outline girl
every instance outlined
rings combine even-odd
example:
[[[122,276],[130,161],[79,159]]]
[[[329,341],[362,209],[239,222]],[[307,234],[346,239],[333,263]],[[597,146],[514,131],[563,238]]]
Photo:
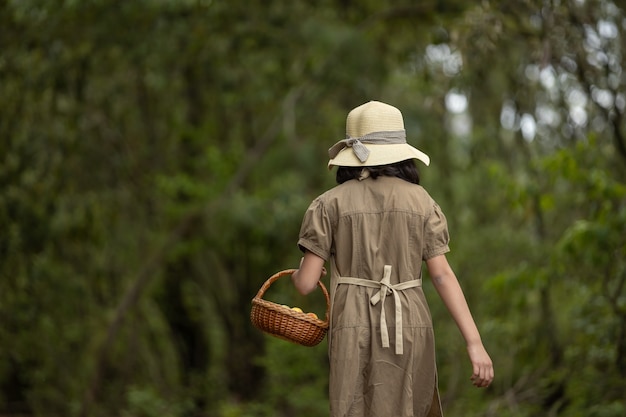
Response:
[[[307,294],[315,289],[320,278],[325,273],[324,264],[329,260],[331,271],[331,306],[329,336],[330,381],[329,386],[331,417],[427,417],[442,416],[437,381],[434,338],[430,311],[422,289],[421,265],[424,260],[436,289],[464,337],[473,370],[471,380],[476,387],[488,387],[494,376],[492,362],[484,347],[458,281],[446,258],[449,240],[446,218],[437,204],[420,184],[414,158],[429,166],[429,157],[407,143],[402,115],[395,107],[371,100],[348,113],[346,125],[347,138],[329,149],[329,169],[337,165],[337,185],[312,201],[303,219],[298,244],[304,255],[299,268],[291,277],[299,293]]]

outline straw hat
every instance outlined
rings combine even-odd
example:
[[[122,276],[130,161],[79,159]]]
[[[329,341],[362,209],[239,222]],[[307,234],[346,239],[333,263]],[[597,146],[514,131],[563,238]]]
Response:
[[[348,115],[346,122],[346,139],[340,141],[329,149],[329,169],[335,166],[376,166],[385,165],[410,159],[418,159],[428,166],[430,162],[429,156],[407,143],[402,114],[398,109],[390,105],[376,101],[371,101],[353,109]]]

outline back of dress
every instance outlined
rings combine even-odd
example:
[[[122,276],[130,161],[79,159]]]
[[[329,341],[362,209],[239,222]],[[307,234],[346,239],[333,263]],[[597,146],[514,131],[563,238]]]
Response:
[[[437,389],[434,344],[431,315],[420,284],[422,261],[449,251],[446,219],[436,203],[422,187],[394,177],[348,181],[326,192],[313,202],[305,215],[298,244],[302,247],[331,262],[331,325],[329,337],[331,416],[441,416]]]
[[[423,260],[448,252],[448,236],[446,220],[438,206],[430,196],[422,187],[394,177],[380,177],[374,180],[370,178],[361,181],[353,180],[336,187],[325,195],[329,213],[335,223],[333,233],[337,266],[341,274],[366,277],[382,277],[384,264],[392,264],[394,268],[391,280],[395,283],[414,278],[419,278]]]

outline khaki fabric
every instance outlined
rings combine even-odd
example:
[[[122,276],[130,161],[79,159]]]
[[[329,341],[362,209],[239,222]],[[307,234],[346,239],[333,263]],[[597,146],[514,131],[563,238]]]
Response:
[[[376,179],[352,180],[331,189],[314,200],[304,215],[298,242],[299,248],[310,251],[331,263],[331,319],[328,337],[330,366],[329,392],[331,417],[442,417],[438,391],[435,357],[435,344],[430,311],[421,286],[415,284],[421,277],[422,261],[449,251],[447,222],[438,205],[422,187],[394,177],[380,177]],[[360,285],[361,280],[381,281],[386,274],[389,285],[401,289],[393,290],[384,285],[381,291],[387,291],[386,301],[373,303],[380,298],[381,285]],[[381,333],[381,315],[384,304],[389,347],[383,347],[385,338]],[[401,348],[396,339],[396,325],[401,315]],[[400,314],[395,309],[399,300]],[[413,282],[407,287],[401,283]]]

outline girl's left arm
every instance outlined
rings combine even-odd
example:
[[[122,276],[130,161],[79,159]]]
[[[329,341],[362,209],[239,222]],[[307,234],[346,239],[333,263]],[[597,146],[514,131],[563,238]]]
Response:
[[[308,294],[314,290],[322,276],[326,275],[326,271],[324,267],[324,259],[307,250],[301,260],[299,269],[292,274],[292,281],[298,292],[304,295]]]

